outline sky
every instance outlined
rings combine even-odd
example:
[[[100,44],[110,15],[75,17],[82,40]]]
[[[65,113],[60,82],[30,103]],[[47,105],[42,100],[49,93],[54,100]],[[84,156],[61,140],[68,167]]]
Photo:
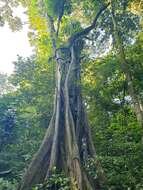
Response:
[[[28,26],[29,25],[25,24],[22,30],[17,32],[13,32],[9,29],[8,25],[3,26],[5,27],[0,27],[0,72],[3,73],[11,74],[13,71],[14,67],[12,62],[17,60],[17,55],[24,56],[22,57],[27,57],[31,55],[32,53],[32,47],[30,46],[27,34],[28,32]],[[20,7],[16,9],[16,15],[18,15],[24,23],[25,22],[27,21],[27,16],[22,12],[26,11],[21,7]]]

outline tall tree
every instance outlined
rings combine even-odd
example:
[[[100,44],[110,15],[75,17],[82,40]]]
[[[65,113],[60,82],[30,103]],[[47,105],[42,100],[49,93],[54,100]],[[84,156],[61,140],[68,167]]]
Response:
[[[42,7],[42,16],[44,16],[48,25],[48,30],[52,47],[52,52],[54,61],[56,64],[56,71],[55,76],[56,80],[55,97],[54,101],[53,114],[44,139],[37,153],[34,157],[24,176],[22,181],[18,189],[21,190],[29,190],[33,185],[49,179],[52,173],[53,168],[55,167],[59,170],[64,172],[70,179],[70,189],[78,189],[82,190],[91,189],[100,189],[103,184],[105,184],[106,178],[103,170],[97,158],[96,152],[92,141],[90,129],[81,92],[80,77],[80,57],[84,42],[84,37],[88,35],[96,26],[99,18],[106,9],[108,5],[100,6],[99,5],[97,13],[90,26],[73,33],[66,42],[62,40],[58,23],[58,29],[55,28],[56,16],[59,15],[56,11],[60,10],[57,0],[52,1],[46,0],[48,1],[40,1],[40,5],[38,4],[39,2],[31,1],[31,3]],[[99,179],[98,181],[93,179],[89,176],[84,168],[84,164],[88,157],[95,159],[97,172]],[[71,5],[77,6],[77,2],[71,2]],[[44,13],[44,8],[47,11]],[[83,149],[83,144],[85,145]]]
[[[118,49],[118,54],[119,60],[121,64],[122,70],[124,72],[128,85],[128,87],[129,93],[132,99],[134,110],[135,113],[138,121],[141,127],[143,128],[143,109],[142,104],[140,98],[136,93],[135,86],[134,88],[132,76],[129,68],[129,64],[126,58],[125,50],[124,49],[124,45],[121,37],[120,36],[117,21],[116,16],[115,3],[111,0],[111,14],[113,25],[114,31],[114,35],[117,51]]]

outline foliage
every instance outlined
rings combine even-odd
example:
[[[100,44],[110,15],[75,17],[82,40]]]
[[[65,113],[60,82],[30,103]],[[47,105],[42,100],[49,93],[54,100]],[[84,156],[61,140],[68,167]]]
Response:
[[[0,179],[0,190],[16,190],[16,182],[12,182],[5,180],[1,178]]]
[[[22,23],[19,17],[18,17],[13,14],[14,10],[14,7],[15,9],[18,5],[18,4],[17,0],[13,0],[7,1],[0,0],[0,26],[2,26],[6,23],[8,23],[8,24],[12,30],[12,31],[16,31],[22,28]]]
[[[18,180],[21,178],[23,171],[22,171],[28,164],[33,155],[38,148],[42,138],[43,138],[46,129],[51,115],[52,106],[51,102],[52,98],[52,94],[54,81],[52,76],[53,70],[51,70],[51,74],[48,70],[51,65],[37,64],[32,58],[26,59],[19,57],[15,65],[15,72],[9,79],[9,83],[12,83],[15,89],[15,90],[2,96],[0,99],[0,113],[1,117],[0,122],[0,171],[12,169],[12,173],[6,177],[10,179],[16,178],[14,179]]]
[[[142,145],[141,141],[142,137],[142,130],[138,124],[136,118],[132,109],[132,101],[129,95],[127,84],[123,73],[118,62],[118,58],[112,54],[109,55],[88,64],[85,61],[84,68],[86,74],[83,75],[84,95],[87,105],[88,112],[92,129],[93,138],[95,143],[99,158],[107,174],[108,182],[108,186],[112,189],[141,189],[143,185],[141,181],[143,172],[142,151]],[[127,47],[126,52],[128,61],[130,64],[130,70],[134,79],[134,85],[136,89],[142,94],[142,80],[137,78],[142,77],[142,62],[141,64],[142,56],[140,43],[137,43],[131,46]],[[94,175],[96,179],[96,169],[94,160],[89,159],[87,163],[86,168],[90,175]]]
[[[4,94],[9,92],[9,93],[14,90],[12,85],[10,84],[8,80],[8,76],[6,74],[0,73],[0,96],[2,96]]]
[[[40,184],[33,188],[32,190],[48,190],[52,189],[50,190],[54,189],[57,190],[55,189],[60,190],[70,190],[69,185],[69,179],[67,177],[66,178],[64,174],[60,173],[57,170],[56,172],[56,168],[54,168],[51,176],[48,181],[46,181],[42,184]]]

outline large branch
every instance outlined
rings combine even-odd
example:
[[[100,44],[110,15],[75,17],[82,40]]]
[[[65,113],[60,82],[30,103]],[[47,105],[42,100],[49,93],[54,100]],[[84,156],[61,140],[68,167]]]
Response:
[[[94,29],[97,23],[98,19],[100,16],[106,9],[109,5],[111,3],[107,3],[109,4],[102,6],[96,15],[91,25],[87,27],[81,31],[76,33],[72,36],[69,38],[69,46],[71,47],[77,39],[81,37],[81,36],[85,36],[89,34],[90,31]]]
[[[55,51],[55,57],[54,55],[55,59],[58,51],[59,50],[64,50],[68,49],[70,52],[70,47],[72,47],[75,41],[81,37],[84,36],[88,35],[90,31],[94,29],[96,26],[98,19],[100,16],[107,8],[110,4],[109,2],[107,5],[103,5],[98,12],[95,17],[91,25],[87,27],[81,31],[74,34],[72,34],[74,35],[70,37],[68,41],[68,46],[64,47],[57,48]]]

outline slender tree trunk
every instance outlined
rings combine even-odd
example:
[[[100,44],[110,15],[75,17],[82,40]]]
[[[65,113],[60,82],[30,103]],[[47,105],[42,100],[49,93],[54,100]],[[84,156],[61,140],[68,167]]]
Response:
[[[122,41],[120,37],[118,28],[114,11],[113,3],[112,0],[111,1],[111,11],[112,19],[114,30],[114,35],[116,42],[117,49],[119,54],[119,60],[121,64],[122,70],[124,73],[127,81],[129,94],[131,96],[133,104],[135,114],[138,122],[141,127],[143,128],[143,115],[142,106],[138,96],[137,97],[136,92],[133,83],[132,78],[127,60],[125,55],[124,48]]]

